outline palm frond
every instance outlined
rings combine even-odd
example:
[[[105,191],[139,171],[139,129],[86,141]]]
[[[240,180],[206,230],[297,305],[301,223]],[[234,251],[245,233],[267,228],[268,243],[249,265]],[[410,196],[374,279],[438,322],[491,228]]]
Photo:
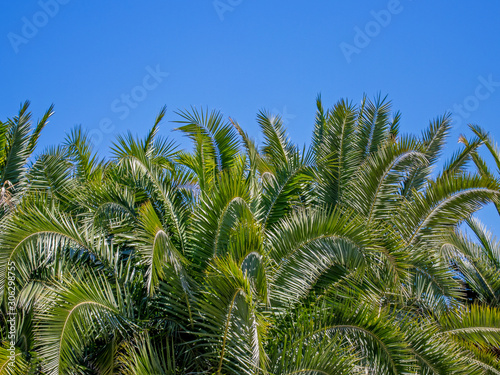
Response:
[[[125,327],[120,316],[120,307],[110,284],[101,276],[86,274],[84,278],[77,278],[66,283],[60,283],[54,291],[56,296],[39,305],[36,318],[39,322],[36,339],[40,354],[43,359],[43,370],[48,374],[55,374],[64,373],[66,369],[76,364],[83,348],[86,344],[100,336],[108,334],[116,330],[126,332],[131,326]]]

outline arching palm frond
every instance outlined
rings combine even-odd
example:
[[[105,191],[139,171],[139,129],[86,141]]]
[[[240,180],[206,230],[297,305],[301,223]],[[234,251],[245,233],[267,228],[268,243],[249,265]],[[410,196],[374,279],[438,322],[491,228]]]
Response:
[[[89,274],[85,274],[73,280],[59,284],[55,289],[52,297],[39,305],[36,319],[40,322],[37,334],[37,343],[40,355],[43,359],[43,369],[48,374],[57,374],[66,372],[78,363],[78,359],[82,349],[90,342],[118,330],[124,332],[132,327],[128,324],[124,327],[124,320],[120,317],[121,307],[113,291],[112,287],[105,278]]]

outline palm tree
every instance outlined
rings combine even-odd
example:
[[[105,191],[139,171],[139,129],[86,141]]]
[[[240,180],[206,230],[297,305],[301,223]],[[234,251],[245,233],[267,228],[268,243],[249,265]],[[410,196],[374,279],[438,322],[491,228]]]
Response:
[[[481,359],[481,365],[492,373],[499,373],[498,359],[499,351],[498,332],[500,332],[498,309],[499,305],[500,287],[498,280],[500,273],[500,243],[492,233],[476,218],[467,219],[463,228],[458,228],[449,234],[441,249],[444,258],[456,272],[458,277],[462,282],[467,294],[467,299],[459,314],[450,317],[443,323],[459,345],[472,352]],[[470,129],[476,135],[478,140],[482,141],[493,158],[497,168],[497,173],[500,172],[500,153],[498,147],[491,138],[488,133],[476,125],[470,125]],[[493,179],[498,178],[489,169],[487,164],[478,152],[473,152],[472,157],[474,164],[481,175],[489,177]],[[467,147],[470,143],[463,135],[459,140]],[[488,327],[488,329],[477,329],[478,325]],[[496,200],[495,204],[498,210],[500,206]]]
[[[421,137],[399,135],[399,113],[392,115],[390,103],[380,96],[373,101],[364,98],[359,107],[343,99],[326,112],[319,97],[311,147],[301,149],[288,138],[282,120],[263,111],[256,116],[265,140],[259,148],[235,120],[225,120],[220,113],[194,109],[179,112],[178,130],[193,141],[193,151],[180,151],[175,143],[158,135],[159,125],[165,113],[165,107],[143,140],[130,134],[117,138],[110,160],[99,159],[83,130],[76,128],[62,145],[48,150],[37,158],[27,174],[28,187],[1,230],[0,280],[4,315],[7,307],[7,265],[15,264],[16,328],[16,369],[11,369],[6,349],[0,353],[0,370],[9,373],[68,374],[488,374],[500,372],[492,347],[498,347],[498,306],[478,309],[468,303],[464,278],[459,276],[458,256],[450,250],[449,242],[460,224],[486,203],[498,201],[499,183],[489,173],[470,173],[466,163],[478,163],[477,150],[486,141],[479,136],[466,144],[439,171],[435,171],[451,125],[447,115],[434,119]],[[0,336],[6,342],[6,324]]]
[[[8,209],[12,208],[21,192],[26,184],[26,176],[28,160],[35,148],[39,137],[43,129],[47,124],[49,119],[53,113],[53,105],[50,106],[41,119],[37,123],[34,129],[31,120],[32,114],[28,111],[30,103],[27,101],[21,105],[18,115],[9,119],[5,122],[0,121],[0,214],[3,216]]]

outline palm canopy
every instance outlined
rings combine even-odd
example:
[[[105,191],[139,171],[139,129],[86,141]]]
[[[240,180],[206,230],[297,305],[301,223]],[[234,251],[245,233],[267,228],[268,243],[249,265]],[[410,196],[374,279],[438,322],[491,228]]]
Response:
[[[450,129],[450,116],[437,117],[420,137],[399,134],[400,116],[382,96],[372,100],[364,98],[359,106],[343,99],[326,111],[319,97],[311,147],[301,149],[290,140],[281,118],[262,111],[256,116],[265,140],[260,148],[236,122],[217,113],[194,109],[179,112],[178,130],[193,141],[193,150],[184,151],[157,133],[165,108],[143,140],[130,134],[118,137],[109,160],[99,159],[85,132],[78,128],[71,132],[63,144],[40,154],[25,173],[26,188],[4,223],[0,236],[0,292],[2,297],[0,373],[77,374],[499,374],[500,311],[498,305],[498,246],[471,216],[486,203],[498,203],[500,185],[476,150],[483,145],[494,151],[492,140],[480,128],[472,127],[476,137],[462,140],[463,146],[440,170],[437,166]],[[16,326],[16,366],[9,366],[7,310],[7,291],[12,279],[15,286]],[[471,223],[479,242],[466,238],[458,231],[463,222]],[[9,275],[10,264],[15,264],[15,278]]]

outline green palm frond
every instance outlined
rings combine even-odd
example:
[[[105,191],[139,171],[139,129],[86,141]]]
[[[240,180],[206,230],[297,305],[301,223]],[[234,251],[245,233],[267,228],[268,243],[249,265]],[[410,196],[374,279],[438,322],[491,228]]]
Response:
[[[413,244],[420,240],[430,241],[440,236],[444,230],[452,228],[467,218],[484,205],[497,199],[499,190],[496,182],[489,178],[470,175],[444,175],[434,181],[430,181],[425,193],[413,192],[412,199],[404,202],[395,222],[408,244]]]
[[[332,334],[328,331],[324,332],[319,329],[321,322],[317,322],[317,319],[311,319],[311,315],[314,315],[314,310],[304,310],[295,320],[292,316],[293,323],[271,334],[277,338],[269,343],[269,372],[273,374],[333,374],[337,375],[344,374],[362,374],[361,366],[356,366],[360,357],[355,355],[354,350],[346,343],[341,334]]]
[[[418,365],[418,369],[416,373],[424,375],[469,374],[483,374],[480,368],[474,361],[474,357],[452,340],[440,334],[439,327],[435,324],[428,322],[420,322],[416,320],[410,320],[405,322],[402,328],[405,335],[405,339],[409,345]]]
[[[148,197],[158,202],[158,209],[160,209],[163,216],[168,219],[173,228],[174,238],[179,245],[183,253],[185,250],[185,226],[187,219],[187,203],[183,198],[175,189],[178,183],[175,179],[178,175],[167,170],[162,162],[166,159],[173,158],[176,153],[174,147],[167,147],[168,153],[164,150],[158,161],[157,154],[154,148],[146,150],[145,147],[146,141],[135,140],[130,133],[127,138],[119,137],[119,138],[113,149],[114,154],[117,165],[122,174],[129,176],[137,188],[145,192]]]
[[[383,309],[366,305],[361,301],[351,301],[344,300],[340,302],[328,302],[320,315],[317,328],[313,334],[315,336],[322,334],[339,334],[359,356],[359,364],[370,373],[404,374],[411,373],[415,365],[411,350],[404,338],[404,333],[396,322],[396,317]]]
[[[210,160],[214,163],[219,172],[230,168],[239,149],[239,141],[235,129],[228,123],[224,121],[221,113],[216,111],[210,112],[201,110],[199,111],[195,108],[191,108],[191,111],[180,111],[176,113],[183,119],[175,122],[183,125],[176,129],[183,132],[195,142],[197,153],[204,152],[203,161]]]
[[[296,208],[308,206],[310,202],[304,199],[308,196],[309,190],[316,174],[317,165],[312,158],[312,154],[308,153],[302,156],[295,155],[293,159],[289,160],[285,166],[273,172],[266,172],[261,176],[262,180],[262,187],[263,191],[260,197],[261,206],[257,215],[264,227],[269,228],[278,221]]]
[[[112,287],[104,277],[87,273],[65,283],[59,283],[54,290],[55,295],[38,306],[36,316],[38,327],[36,339],[40,355],[43,360],[43,371],[48,374],[56,374],[63,373],[77,363],[79,357],[82,353],[82,348],[90,342],[118,330],[124,333],[132,327],[130,325],[124,326],[124,321],[120,316],[121,307],[116,298]]]
[[[330,283],[323,286],[327,291],[329,285],[345,278],[350,279],[355,275],[359,277],[369,273],[378,280],[393,284],[396,280],[406,278],[408,266],[402,244],[397,242],[375,240],[378,236],[387,231],[387,228],[367,227],[362,218],[352,212],[339,209],[331,212],[303,210],[278,223],[272,232],[268,234],[269,239],[270,255],[276,265],[272,283],[272,300],[278,306],[293,306],[306,297],[316,286],[323,285],[325,278]]]
[[[474,292],[477,300],[497,306],[500,300],[500,245],[496,238],[475,218],[467,220],[468,226],[478,241],[474,241],[464,233],[456,231],[448,236],[447,240],[442,249],[443,255],[448,262],[456,267],[467,286]]]
[[[356,118],[357,114],[356,109],[353,105],[341,99],[333,108],[325,114],[320,101],[318,105],[317,120],[316,127],[313,134],[313,142],[312,146],[317,164],[319,165],[318,182],[318,187],[322,201],[335,204],[340,201],[344,188],[349,182],[361,162],[362,153],[354,151],[354,134],[356,130]]]
[[[282,120],[279,115],[275,116],[269,113],[262,111],[260,111],[257,117],[257,121],[260,126],[265,139],[262,151],[270,163],[277,169],[289,166],[293,158],[295,158],[299,151],[296,145],[292,143],[287,134]]]
[[[363,103],[359,111],[356,130],[356,148],[364,158],[377,151],[390,139],[391,133],[391,122],[390,118],[391,104],[386,97],[378,95],[373,102],[363,97]]]
[[[261,175],[266,172],[272,172],[272,167],[265,161],[263,157],[260,153],[258,148],[254,141],[251,139],[247,133],[243,131],[239,124],[230,118],[229,120],[237,130],[240,135],[241,136],[244,148],[246,151],[248,166],[248,178],[251,185],[250,189],[253,196],[257,196],[259,193],[259,189],[258,172]]]
[[[326,123],[329,113],[327,109],[326,113],[322,103],[321,95],[319,94],[316,99],[316,109],[317,107],[316,113],[314,129],[313,130],[312,141],[311,143],[316,155],[320,153],[321,148],[324,141],[325,133],[327,124]]]
[[[483,143],[487,148],[495,163],[497,170],[497,174],[500,174],[500,150],[497,145],[491,137],[485,130],[480,127],[476,125],[469,125],[470,128]],[[473,160],[478,170],[481,175],[494,176],[489,170],[487,164],[482,157],[479,156],[477,152],[472,154]],[[500,215],[500,203],[495,201],[495,205],[498,212]],[[468,141],[464,139],[464,144],[468,145]]]
[[[0,289],[3,295],[7,275],[6,266],[10,261],[15,262],[19,267],[24,263],[29,263],[23,259],[30,254],[28,248],[38,241],[38,251],[46,250],[49,254],[59,247],[67,247],[72,246],[76,249],[82,250],[90,254],[105,267],[113,263],[114,256],[105,245],[105,239],[102,233],[96,232],[94,227],[87,231],[73,218],[67,213],[62,211],[56,202],[47,198],[44,194],[37,194],[23,200],[12,217],[6,224],[2,235],[0,265]]]
[[[266,367],[267,356],[264,350],[264,341],[266,337],[267,325],[265,317],[258,310],[251,282],[233,260],[229,259],[218,258],[213,263],[206,282],[205,298],[200,298],[198,308],[199,314],[198,335],[202,341],[197,345],[203,347],[205,352],[202,356],[211,364],[215,373],[220,374],[224,372],[246,374],[251,374]]]
[[[187,261],[182,254],[171,241],[169,230],[164,228],[151,203],[149,202],[142,206],[139,212],[138,225],[135,236],[135,242],[138,253],[142,258],[141,263],[147,267],[146,275],[147,279],[146,285],[149,294],[153,295],[161,280],[165,278],[166,265],[172,266],[168,271],[172,271],[179,275],[185,272],[183,268]]]
[[[366,216],[368,221],[370,221],[375,218],[386,219],[392,215],[395,209],[400,203],[397,192],[399,191],[406,174],[413,166],[425,165],[427,161],[424,154],[418,150],[420,146],[412,139],[404,139],[396,144],[389,143],[378,151],[370,155],[362,165],[347,188],[346,196],[344,200],[345,204],[350,206],[360,213]]]
[[[35,370],[35,366],[27,360],[22,352],[18,349],[14,349],[14,356],[11,355],[10,345],[0,346],[0,375],[19,375],[23,374],[28,375],[33,374]]]
[[[451,127],[451,118],[450,114],[445,114],[431,122],[428,129],[422,132],[422,152],[425,156],[428,163],[424,165],[417,165],[413,166],[411,171],[405,181],[401,194],[407,197],[412,194],[413,190],[419,191],[424,187],[431,174],[433,168],[442,152]]]
[[[319,211],[302,211],[278,223],[272,232],[268,234],[271,259],[276,263],[271,294],[274,306],[293,306],[306,296],[323,274],[335,265],[339,266],[337,279],[349,272],[349,270],[358,269],[361,273],[366,263],[366,253],[370,243],[366,232],[354,215],[339,210],[331,214]]]
[[[500,174],[500,153],[498,145],[494,142],[490,135],[482,128],[476,125],[469,125],[470,129],[477,135],[484,144],[494,159],[498,171]]]
[[[77,190],[82,187],[72,177],[72,164],[68,157],[67,151],[62,147],[53,148],[51,147],[38,156],[30,167],[27,177],[30,184],[30,189],[36,191],[43,191],[55,198],[60,202],[72,208],[75,202],[77,194]]]
[[[500,375],[500,362],[495,348],[487,350],[472,343],[465,343],[461,342],[460,345],[464,351],[469,351],[469,362],[471,363],[471,367],[473,366],[482,370],[478,373],[485,374]]]
[[[78,180],[85,181],[95,179],[102,170],[103,169],[102,162],[97,159],[97,156],[93,149],[88,133],[83,131],[81,127],[75,127],[67,136],[64,145],[68,150],[69,157],[72,161],[74,165],[74,172]]]
[[[33,129],[30,139],[28,148],[28,152],[31,154],[34,150],[35,149],[42,131],[48,123],[48,122],[50,118],[54,113],[54,104],[53,104],[49,106],[49,107],[42,117],[37,123],[35,129]]]
[[[28,110],[30,104],[27,100],[21,107],[17,116],[10,119],[5,123],[2,123],[2,129],[4,148],[2,148],[0,160],[1,182],[9,181],[14,185],[24,182],[23,179],[26,172],[26,166],[29,157],[33,151],[42,130],[46,125],[53,112],[53,106],[51,106],[42,118],[37,124],[33,131],[31,119],[32,115]]]
[[[442,175],[453,174],[460,174],[466,172],[468,164],[473,158],[476,153],[477,149],[482,145],[482,141],[478,136],[476,138],[468,142],[463,149],[455,152],[451,157],[445,164],[441,173]]]
[[[120,368],[121,374],[128,375],[174,374],[176,374],[175,352],[174,351],[172,339],[168,338],[153,341],[147,332],[135,336],[131,341],[124,344],[121,352],[117,359]]]
[[[204,196],[199,202],[198,209],[194,215],[191,230],[191,247],[189,251],[193,262],[204,269],[208,260],[217,256],[220,256],[227,252],[228,241],[231,231],[240,221],[254,221],[254,215],[255,205],[252,201],[250,196],[249,181],[243,178],[242,174],[232,173],[222,173],[218,178],[218,182],[211,193]]]
[[[500,309],[483,305],[475,304],[468,307],[463,307],[444,315],[439,321],[442,327],[440,335],[446,335],[487,348],[499,347],[500,343]]]

